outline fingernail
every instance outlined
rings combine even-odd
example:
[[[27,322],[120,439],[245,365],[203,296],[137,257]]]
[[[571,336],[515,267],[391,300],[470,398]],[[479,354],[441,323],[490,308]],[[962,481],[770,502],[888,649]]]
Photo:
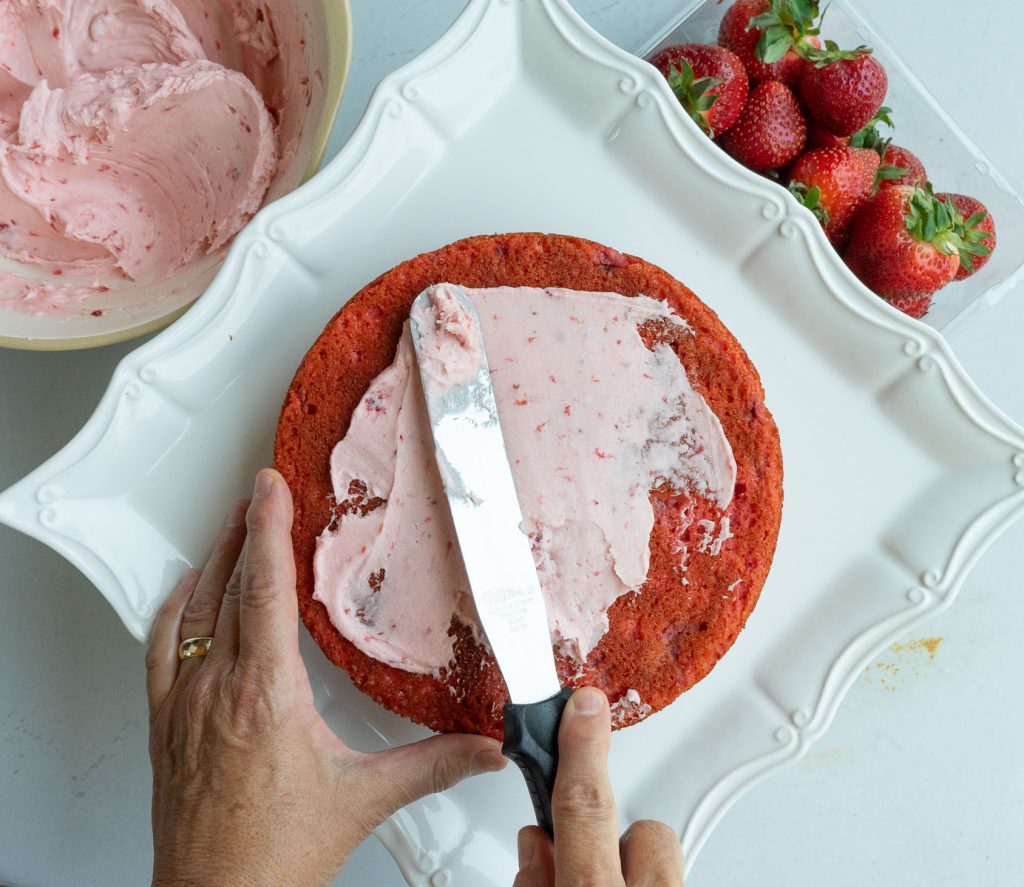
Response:
[[[573,708],[575,713],[582,715],[591,716],[601,713],[607,704],[607,698],[603,692],[595,688],[583,688],[576,691],[572,697]]]
[[[489,749],[477,753],[474,757],[471,764],[471,771],[472,775],[479,775],[484,773],[495,772],[504,768],[507,762],[504,756],[498,751]]]
[[[519,869],[523,870],[531,865],[535,857],[537,844],[534,835],[531,831],[524,829],[518,834],[518,861]]]
[[[230,509],[225,522],[225,526],[229,528],[233,528],[241,525],[245,523],[245,519],[249,501],[243,500],[238,502]]]
[[[253,499],[257,499],[265,497],[271,490],[273,483],[274,477],[271,471],[264,469],[257,474],[254,488]]]

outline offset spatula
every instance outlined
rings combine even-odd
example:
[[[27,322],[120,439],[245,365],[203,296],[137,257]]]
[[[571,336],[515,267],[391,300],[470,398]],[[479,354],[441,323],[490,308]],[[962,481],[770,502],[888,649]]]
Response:
[[[465,336],[463,353],[479,353],[479,364],[456,382],[429,370],[437,365],[437,353],[431,353],[431,330],[419,328],[419,323],[433,323],[429,290],[417,297],[410,322],[438,463],[477,612],[509,691],[512,702],[504,707],[504,754],[518,765],[525,776],[539,825],[552,834],[551,798],[557,767],[557,736],[561,715],[573,689],[562,689],[556,673],[545,606],[508,461],[477,314],[470,300],[456,287],[449,288],[467,322],[458,329]]]

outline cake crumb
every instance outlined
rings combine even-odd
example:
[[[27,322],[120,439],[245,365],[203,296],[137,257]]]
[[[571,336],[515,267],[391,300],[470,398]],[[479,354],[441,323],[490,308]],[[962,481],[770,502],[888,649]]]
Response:
[[[874,684],[876,676],[881,687],[893,693],[897,688],[893,681],[897,675],[906,675],[908,668],[915,677],[921,677],[925,674],[919,667],[922,661],[920,655],[911,655],[910,661],[905,656],[900,662],[889,659],[879,659],[865,668],[863,676],[866,683]],[[934,661],[938,650],[944,640],[941,636],[892,643],[886,651],[899,657],[905,654],[926,654],[928,663]]]
[[[722,517],[718,526],[712,521],[704,519],[698,521],[698,525],[701,529],[703,534],[697,545],[697,552],[702,553],[706,552],[712,556],[717,556],[720,552],[723,544],[734,536],[730,528],[730,518]]]
[[[890,650],[895,653],[914,652],[926,652],[928,656],[929,661],[934,661],[939,648],[945,639],[941,637],[930,637],[932,638],[917,639],[901,643],[895,643],[890,646]]]
[[[652,710],[651,706],[643,702],[639,692],[635,689],[631,688],[610,706],[612,727],[619,727],[642,720],[648,716]],[[635,721],[631,716],[635,716]]]

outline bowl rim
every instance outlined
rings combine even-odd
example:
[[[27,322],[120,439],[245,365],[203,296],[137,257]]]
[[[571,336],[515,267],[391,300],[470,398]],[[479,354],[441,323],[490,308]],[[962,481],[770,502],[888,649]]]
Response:
[[[300,186],[311,178],[318,170],[326,152],[331,132],[338,113],[350,70],[352,55],[352,18],[350,0],[322,0],[326,32],[336,37],[328,42],[328,71],[324,95],[324,106],[312,144],[310,160],[301,178]],[[169,325],[183,315],[203,293],[199,293],[195,299],[163,315],[140,324],[101,334],[69,337],[40,337],[28,338],[0,335],[0,348],[28,351],[66,351],[81,350],[120,343],[155,332]]]
[[[322,4],[325,15],[325,24],[328,34],[336,34],[336,44],[329,43],[330,52],[328,76],[325,86],[324,107],[317,130],[313,140],[310,161],[300,182],[308,181],[318,170],[326,152],[331,132],[341,104],[352,60],[352,18],[350,0],[323,0]]]

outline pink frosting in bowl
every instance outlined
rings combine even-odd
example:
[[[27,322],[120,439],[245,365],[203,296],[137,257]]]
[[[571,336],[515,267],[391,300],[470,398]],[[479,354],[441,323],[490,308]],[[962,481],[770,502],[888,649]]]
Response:
[[[340,13],[321,0],[8,0],[0,6],[0,344],[69,339],[69,347],[156,325],[171,318],[203,291],[223,259],[225,248],[261,205],[297,187],[314,157],[325,108],[333,116],[344,70],[332,80],[331,103],[327,101],[330,56],[325,19]]]

